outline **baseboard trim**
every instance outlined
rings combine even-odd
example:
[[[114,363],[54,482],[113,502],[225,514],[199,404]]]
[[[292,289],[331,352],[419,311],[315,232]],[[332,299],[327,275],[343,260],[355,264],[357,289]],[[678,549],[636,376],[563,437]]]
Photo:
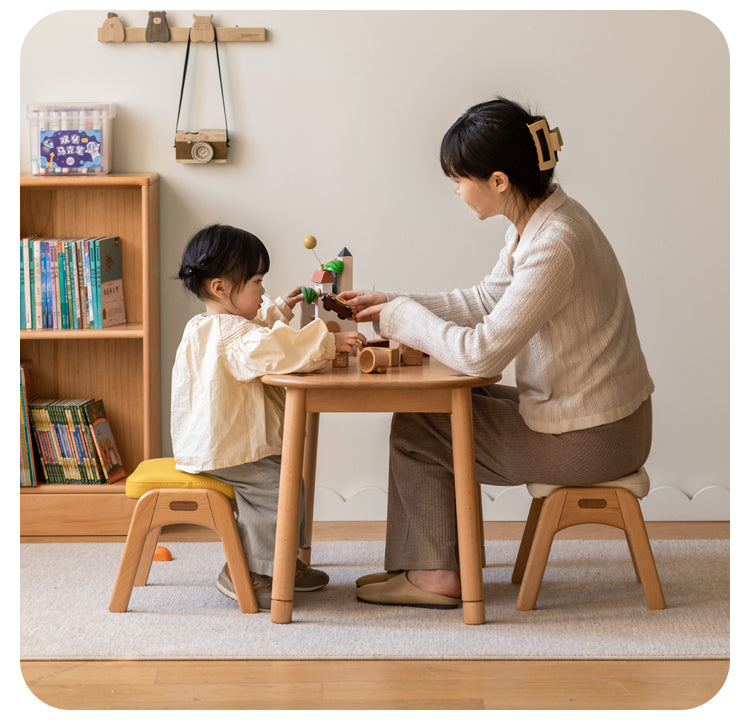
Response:
[[[652,540],[665,539],[730,539],[730,521],[647,521],[646,525],[649,536]],[[313,541],[384,541],[386,532],[386,521],[315,521],[313,527]],[[165,527],[160,538],[165,541],[184,542],[215,541],[219,538],[211,529],[190,525],[176,525]],[[584,525],[564,529],[557,534],[558,539],[616,539],[624,537],[622,531],[616,528],[599,525]],[[525,522],[515,521],[486,521],[484,525],[485,539],[490,540],[520,540]],[[24,543],[55,542],[125,542],[125,535],[103,535],[99,536],[25,536],[20,539]]]

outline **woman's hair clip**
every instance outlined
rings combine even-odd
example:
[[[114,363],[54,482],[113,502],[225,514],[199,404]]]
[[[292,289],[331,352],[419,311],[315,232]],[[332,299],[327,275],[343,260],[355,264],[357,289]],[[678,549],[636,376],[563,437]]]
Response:
[[[550,131],[546,118],[543,118],[535,122],[527,125],[532,136],[537,152],[539,167],[540,171],[548,170],[554,168],[557,163],[557,152],[561,150],[563,143],[558,127]]]

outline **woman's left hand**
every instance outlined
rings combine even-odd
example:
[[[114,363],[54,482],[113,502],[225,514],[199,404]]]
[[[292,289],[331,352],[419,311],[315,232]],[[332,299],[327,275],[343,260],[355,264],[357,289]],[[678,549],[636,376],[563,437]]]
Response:
[[[377,321],[383,308],[387,302],[387,294],[381,291],[371,290],[352,290],[339,293],[339,297],[350,305],[355,310],[355,322]]]
[[[379,321],[381,312],[385,307],[387,303],[379,303],[364,308],[355,315],[354,319],[358,322],[364,322],[371,321],[375,322]]]

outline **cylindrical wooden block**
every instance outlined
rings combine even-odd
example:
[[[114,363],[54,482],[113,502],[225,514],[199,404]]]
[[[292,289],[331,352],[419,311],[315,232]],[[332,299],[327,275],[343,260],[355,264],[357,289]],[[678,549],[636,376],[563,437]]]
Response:
[[[360,371],[364,373],[376,373],[374,372],[384,373],[389,365],[390,354],[388,349],[375,347],[374,348],[366,347],[361,350],[359,354],[359,363]]]

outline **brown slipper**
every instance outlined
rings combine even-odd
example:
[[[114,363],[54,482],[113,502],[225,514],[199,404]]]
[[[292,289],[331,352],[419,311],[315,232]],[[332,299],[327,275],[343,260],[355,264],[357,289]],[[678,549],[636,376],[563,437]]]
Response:
[[[368,584],[357,590],[357,599],[362,602],[383,605],[408,606],[435,609],[449,609],[459,607],[460,598],[453,598],[434,593],[418,588],[409,581],[405,571],[386,581]]]
[[[356,586],[359,588],[371,584],[384,582],[391,579],[396,576],[403,573],[405,571],[385,571],[365,575],[356,579]]]

